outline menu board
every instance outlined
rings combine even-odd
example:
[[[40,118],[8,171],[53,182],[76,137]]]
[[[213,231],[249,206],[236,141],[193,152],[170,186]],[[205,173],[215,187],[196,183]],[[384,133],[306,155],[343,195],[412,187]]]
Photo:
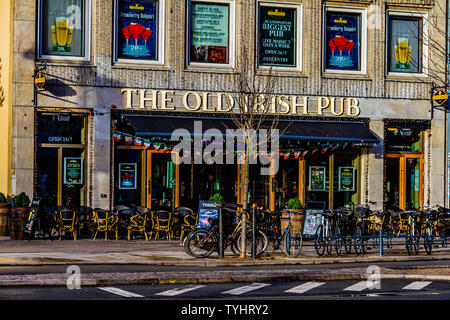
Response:
[[[355,191],[355,168],[353,167],[339,167],[338,171],[339,177],[339,191]]]
[[[211,227],[210,222],[211,219],[218,219],[219,217],[219,207],[215,205],[216,201],[202,200],[200,200],[199,203],[197,228],[207,228]]]
[[[259,56],[258,61],[260,65],[289,66],[295,66],[296,26],[296,9],[290,8],[284,8],[261,6],[259,10]]]
[[[322,214],[324,210],[318,209],[306,209],[305,212],[305,216],[303,228],[303,235],[307,235],[314,236],[318,227],[318,226],[322,224],[323,217]]]
[[[65,157],[63,162],[64,166],[64,184],[69,185],[76,185],[83,184],[83,159],[79,157]]]
[[[119,189],[136,189],[137,187],[137,164],[135,163],[119,163]]]
[[[326,167],[322,166],[311,166],[309,169],[309,190],[312,191],[325,191],[326,183],[325,184],[326,171]]]

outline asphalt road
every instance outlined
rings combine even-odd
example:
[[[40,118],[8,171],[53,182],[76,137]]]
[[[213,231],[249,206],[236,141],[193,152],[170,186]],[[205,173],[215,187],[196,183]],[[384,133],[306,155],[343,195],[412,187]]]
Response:
[[[184,284],[146,285],[127,285],[96,287],[82,287],[78,289],[70,289],[63,287],[18,287],[0,288],[0,300],[6,300],[134,300],[188,300],[199,301],[203,299],[212,300],[221,300],[236,304],[248,300],[352,300],[450,300],[450,282],[446,281],[385,280],[378,282],[372,282],[353,280],[343,281],[280,281],[268,283],[233,283],[194,285]]]

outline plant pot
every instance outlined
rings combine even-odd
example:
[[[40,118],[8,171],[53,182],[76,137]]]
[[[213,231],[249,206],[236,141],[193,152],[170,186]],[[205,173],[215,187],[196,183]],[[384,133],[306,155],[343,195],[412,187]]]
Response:
[[[0,203],[0,236],[8,236],[9,232],[8,231],[8,220],[10,213],[9,209],[6,203]]]
[[[281,217],[282,217],[281,222],[281,230],[283,231],[286,227],[288,224],[289,220],[289,216],[290,214],[290,219],[291,225],[297,226],[300,229],[301,233],[303,229],[303,225],[305,214],[305,209],[283,209]]]
[[[28,216],[28,212],[29,208],[23,207],[12,207],[10,218],[9,228],[10,230],[10,240],[22,240],[25,226]]]

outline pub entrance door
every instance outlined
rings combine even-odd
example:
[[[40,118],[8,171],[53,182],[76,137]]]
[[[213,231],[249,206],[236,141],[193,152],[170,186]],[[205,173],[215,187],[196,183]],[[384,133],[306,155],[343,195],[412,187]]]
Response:
[[[396,207],[405,210],[419,209],[422,204],[423,206],[423,155],[399,154],[386,154],[385,171],[385,206],[388,208],[394,208]]]
[[[146,180],[147,200],[147,207],[153,210],[166,210],[172,212],[175,208],[179,206],[179,187],[180,183],[179,178],[179,165],[178,165],[172,161],[172,152],[167,153],[162,151],[147,150],[147,176]],[[178,157],[177,153],[174,154]]]

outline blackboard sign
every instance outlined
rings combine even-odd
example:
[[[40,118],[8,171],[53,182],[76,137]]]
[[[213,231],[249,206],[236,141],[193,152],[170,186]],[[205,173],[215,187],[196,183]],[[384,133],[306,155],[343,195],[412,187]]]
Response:
[[[83,184],[83,159],[79,157],[65,157],[64,160],[64,184],[72,185],[76,185]]]
[[[305,216],[303,228],[303,235],[312,236],[314,236],[319,225],[322,224],[323,219],[323,215],[321,214],[325,211],[321,209],[306,209],[305,212]]]
[[[219,209],[220,208],[215,205],[215,201],[200,200],[199,203],[197,228],[209,228],[210,226],[208,219],[218,219],[219,217]]]
[[[119,171],[118,175],[119,179],[119,189],[136,189],[137,187],[137,164],[135,163],[119,163]]]
[[[326,167],[322,166],[311,166],[309,169],[309,187],[310,191],[325,191],[325,187],[326,185],[325,181],[326,173]]]
[[[355,169],[352,167],[339,167],[339,191],[355,191],[355,173],[354,175]]]

